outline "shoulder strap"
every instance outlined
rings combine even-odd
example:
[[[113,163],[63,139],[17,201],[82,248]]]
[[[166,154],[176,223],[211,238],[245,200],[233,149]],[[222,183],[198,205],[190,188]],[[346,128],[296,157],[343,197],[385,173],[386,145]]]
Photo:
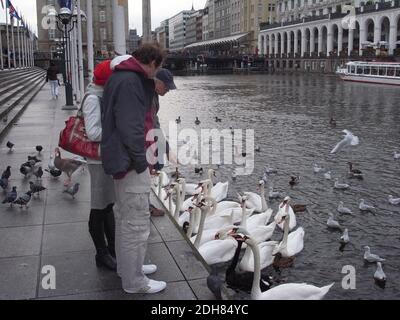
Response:
[[[83,117],[83,106],[86,100],[90,94],[86,93],[83,98],[79,109],[77,113],[78,118],[79,117]]]

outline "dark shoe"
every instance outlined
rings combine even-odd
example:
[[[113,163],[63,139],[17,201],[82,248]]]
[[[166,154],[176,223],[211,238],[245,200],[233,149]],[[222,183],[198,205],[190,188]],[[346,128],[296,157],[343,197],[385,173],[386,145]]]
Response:
[[[112,257],[108,251],[109,250],[102,250],[96,254],[96,266],[99,267],[104,267],[112,271],[116,271],[117,269],[117,265],[116,260]]]
[[[156,217],[160,217],[165,215],[165,212],[161,210],[151,206],[150,208],[150,212],[151,216]]]

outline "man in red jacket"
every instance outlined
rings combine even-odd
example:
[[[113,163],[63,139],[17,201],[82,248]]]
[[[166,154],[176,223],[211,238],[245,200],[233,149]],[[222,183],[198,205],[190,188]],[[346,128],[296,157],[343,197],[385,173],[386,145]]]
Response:
[[[153,121],[152,106],[155,89],[153,79],[163,60],[164,56],[160,48],[150,44],[145,44],[138,49],[133,56],[120,56],[112,61],[111,67],[114,71],[104,89],[102,104],[102,137],[101,150],[103,166],[106,173],[114,177],[115,183],[116,202],[114,208],[116,227],[115,244],[116,248],[117,270],[122,279],[122,287],[126,293],[155,293],[166,289],[166,282],[150,280],[146,275],[156,272],[158,268],[154,265],[143,265],[147,249],[147,242],[150,232],[149,198],[151,187],[151,182],[146,153],[146,139],[147,131],[153,128]]]

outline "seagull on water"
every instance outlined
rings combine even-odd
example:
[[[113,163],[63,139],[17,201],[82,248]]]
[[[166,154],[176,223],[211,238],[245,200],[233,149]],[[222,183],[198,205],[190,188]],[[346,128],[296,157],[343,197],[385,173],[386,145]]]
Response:
[[[344,204],[341,200],[337,209],[338,212],[342,214],[352,214],[352,211],[348,208],[344,207]]]
[[[395,198],[391,195],[389,195],[389,203],[393,205],[400,205],[400,198]]]
[[[335,180],[334,188],[337,189],[341,190],[345,190],[350,188],[350,185],[346,184],[343,184],[339,183],[339,179],[337,177]]]
[[[321,171],[324,169],[317,164],[314,164],[313,171],[314,169],[314,173],[316,173],[316,174],[321,172]]]
[[[347,244],[351,241],[350,240],[348,232],[348,230],[347,227],[344,231],[343,235],[340,238],[340,242],[343,244]]]
[[[330,180],[332,179],[332,176],[331,171],[329,171],[325,173],[324,176],[325,179]]]
[[[400,160],[400,152],[398,153],[399,152],[394,152],[394,159],[398,160],[399,158]]]
[[[331,152],[331,154],[334,154],[338,152],[343,148],[347,146],[357,146],[359,143],[359,138],[356,136],[351,132],[347,130],[343,130],[342,132],[346,134],[345,135],[343,139],[339,142]]]
[[[366,204],[364,199],[361,199],[360,202],[359,209],[362,211],[368,211],[373,212],[377,209],[373,206],[369,205]]]
[[[386,280],[386,276],[384,272],[382,267],[382,263],[381,262],[377,262],[377,269],[374,275],[374,279],[379,282],[385,282]]]
[[[371,254],[370,247],[368,246],[366,246],[364,247],[365,251],[364,256],[364,260],[371,263],[379,262],[383,262],[386,260],[382,258],[375,254]]]
[[[329,217],[327,222],[327,226],[332,229],[337,229],[341,230],[341,227],[338,221],[334,220],[334,217],[332,213],[329,213]]]

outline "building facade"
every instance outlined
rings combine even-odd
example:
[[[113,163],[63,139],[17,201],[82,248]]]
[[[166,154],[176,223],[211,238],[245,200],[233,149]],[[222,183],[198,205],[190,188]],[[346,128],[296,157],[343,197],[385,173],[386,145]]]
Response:
[[[400,43],[400,0],[384,0],[380,2],[370,3],[359,2],[354,5],[346,1],[324,0],[319,3],[308,2],[303,0],[299,3],[287,2],[289,13],[282,12],[286,7],[286,1],[279,1],[279,23],[263,26],[259,36],[260,53],[275,57],[298,57],[302,58],[309,57],[339,56],[344,57],[375,56],[376,52],[385,52],[389,55],[395,54],[398,50]],[[296,3],[299,5],[296,10]]]
[[[114,51],[112,12],[112,5],[111,1],[103,0],[93,1],[93,27],[94,49],[95,56],[105,56],[112,55]],[[38,32],[38,48],[40,52],[57,52],[62,40],[61,32],[56,28],[43,28],[42,22],[46,20],[46,12],[45,8],[48,4],[54,6],[57,12],[60,10],[57,0],[36,0],[37,10]],[[125,10],[126,40],[128,44],[126,48],[129,48],[129,28],[128,5],[128,1],[124,1]],[[82,35],[84,51],[84,58],[86,58],[87,46],[87,34],[86,23],[83,21],[82,28]],[[81,10],[85,12],[87,7],[86,0],[81,0]]]
[[[167,19],[162,22],[161,21],[160,27],[156,28],[155,32],[157,41],[161,47],[162,48],[165,50],[169,50],[169,20]]]
[[[215,16],[214,20],[215,28],[215,34],[214,38],[218,39],[219,38],[227,37],[231,35],[231,4],[232,0],[214,0],[214,12]]]
[[[181,12],[169,19],[169,50],[174,51],[183,50],[186,45],[187,40],[186,37],[186,32],[187,22],[195,10],[186,10]]]
[[[128,48],[129,53],[131,53],[137,50],[139,47],[141,43],[142,39],[137,33],[137,31],[136,29],[132,29],[130,30],[129,31],[129,37]]]

